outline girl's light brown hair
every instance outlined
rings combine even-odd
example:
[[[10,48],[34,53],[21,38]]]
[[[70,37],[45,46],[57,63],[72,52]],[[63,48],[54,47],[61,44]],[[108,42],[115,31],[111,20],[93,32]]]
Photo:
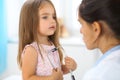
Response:
[[[55,12],[55,16],[56,16],[56,12],[54,6],[50,0],[27,0],[22,7],[20,15],[19,26],[19,42],[18,55],[17,57],[18,63],[20,67],[22,66],[21,55],[25,46],[35,41],[38,42],[37,31],[39,23],[39,19],[38,14],[39,8],[40,8],[46,4],[47,3],[51,4],[53,7]],[[57,17],[55,17],[55,18],[57,24],[57,28],[54,34],[48,37],[50,40],[51,41],[54,43],[55,47],[60,46],[59,39],[59,26],[57,21]],[[62,62],[63,56],[62,52],[59,48],[58,50],[60,58],[61,63]]]

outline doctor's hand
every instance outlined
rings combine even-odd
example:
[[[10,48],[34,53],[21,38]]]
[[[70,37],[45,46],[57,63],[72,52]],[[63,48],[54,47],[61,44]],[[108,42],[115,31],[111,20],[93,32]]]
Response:
[[[75,60],[70,57],[66,56],[68,57],[65,57],[65,65],[67,69],[68,67],[68,69],[73,71],[74,70],[76,69],[77,65],[75,61]]]
[[[63,71],[62,73],[61,69],[57,68],[58,69],[53,69],[52,76],[52,80],[63,80]]]

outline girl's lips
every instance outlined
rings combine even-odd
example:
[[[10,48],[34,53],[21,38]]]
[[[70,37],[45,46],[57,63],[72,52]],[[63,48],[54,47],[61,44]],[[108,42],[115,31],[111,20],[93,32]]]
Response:
[[[56,28],[54,27],[49,27],[52,28]]]
[[[51,27],[48,28],[50,29],[55,29],[55,26],[51,26]]]

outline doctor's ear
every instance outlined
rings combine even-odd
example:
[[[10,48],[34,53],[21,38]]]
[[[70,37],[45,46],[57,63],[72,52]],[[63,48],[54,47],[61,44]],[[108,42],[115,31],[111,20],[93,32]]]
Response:
[[[101,34],[102,32],[102,27],[100,22],[96,21],[92,23],[92,27],[95,35],[97,39]]]

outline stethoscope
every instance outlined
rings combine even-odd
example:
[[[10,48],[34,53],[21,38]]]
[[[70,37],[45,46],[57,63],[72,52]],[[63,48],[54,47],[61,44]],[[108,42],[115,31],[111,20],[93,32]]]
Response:
[[[65,55],[66,58],[67,54],[66,54],[64,49],[60,46],[59,46],[57,47],[56,47],[49,51],[49,53],[57,51],[60,47]],[[74,80],[75,80],[75,78],[73,74],[72,70],[69,70],[69,71],[71,75],[71,79]],[[49,57],[48,58],[50,62],[53,67],[54,69],[55,67],[51,61]]]
[[[59,49],[60,47],[61,49],[65,55],[66,58],[67,54],[66,54],[64,49],[60,46],[59,46],[57,47],[56,47],[52,49],[49,51],[48,50],[48,54],[47,57],[50,63],[55,70],[57,68],[55,67],[53,62],[51,60],[49,56],[49,54],[53,53]],[[71,79],[74,80],[75,80],[75,78],[73,74],[72,70],[69,70],[69,71],[71,75]],[[39,45],[37,44],[39,51],[40,52],[41,52],[40,49]],[[41,56],[42,56],[42,55],[41,54]]]

